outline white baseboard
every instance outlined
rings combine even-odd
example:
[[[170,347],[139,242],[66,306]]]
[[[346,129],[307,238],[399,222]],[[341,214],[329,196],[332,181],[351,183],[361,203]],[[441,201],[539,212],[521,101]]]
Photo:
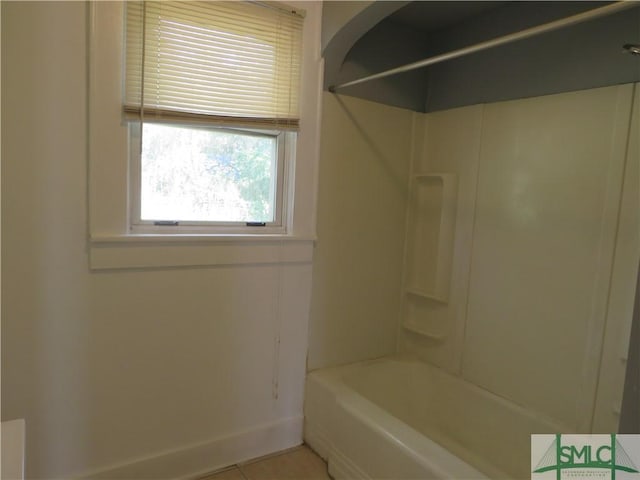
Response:
[[[108,479],[112,480],[123,479],[149,480],[170,479],[189,479],[244,461],[284,450],[302,444],[303,416],[296,416],[268,424],[260,425],[253,429],[182,448],[163,452],[156,455],[137,459],[132,461],[87,473],[75,478],[85,480]]]

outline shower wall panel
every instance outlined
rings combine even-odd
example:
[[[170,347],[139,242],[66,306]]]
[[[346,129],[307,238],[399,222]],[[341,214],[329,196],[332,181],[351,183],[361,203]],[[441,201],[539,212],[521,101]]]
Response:
[[[472,255],[467,324],[462,374],[470,380],[492,391],[581,430],[588,430],[595,392],[610,282],[631,105],[632,85],[627,85],[489,105],[485,107]]]
[[[475,198],[483,106],[472,106],[429,114],[416,114],[412,168],[412,173],[419,179],[422,174],[439,174],[455,176],[457,185],[455,203],[453,244],[449,246],[451,258],[446,276],[450,279],[446,301],[419,297],[411,292],[412,284],[411,273],[420,256],[414,250],[425,249],[428,256],[430,247],[413,235],[413,225],[408,225],[408,231],[403,298],[403,315],[398,338],[399,350],[411,352],[423,360],[428,361],[454,373],[459,373],[464,326]],[[431,338],[419,334],[417,330],[434,332]],[[422,268],[428,267],[422,262]]]
[[[412,112],[354,98],[324,93],[317,224],[318,239],[314,255],[308,367],[312,369],[364,360],[394,353],[400,301],[400,290],[412,129]]]
[[[620,247],[618,231],[637,231],[637,215],[619,213],[630,198],[638,198],[638,182],[629,182],[623,199],[624,176],[637,171],[638,155],[627,154],[634,85],[617,86],[448,110],[418,118],[412,174],[433,172],[457,174],[459,181],[449,300],[427,309],[421,302],[420,318],[412,320],[445,332],[442,338],[426,338],[400,325],[399,349],[458,374],[484,388],[581,432],[591,430],[599,377],[607,401],[620,402],[622,383],[602,378],[624,378],[624,364],[616,350],[624,350],[628,336],[614,334],[602,363],[607,372],[600,371],[604,332],[625,332],[627,319],[622,313],[634,298],[623,289],[616,293],[611,279],[620,275],[620,265],[637,264],[638,249],[627,248],[622,258],[613,259]],[[417,308],[407,309],[415,300],[404,294],[404,311],[417,312]],[[611,414],[600,425],[616,429]]]

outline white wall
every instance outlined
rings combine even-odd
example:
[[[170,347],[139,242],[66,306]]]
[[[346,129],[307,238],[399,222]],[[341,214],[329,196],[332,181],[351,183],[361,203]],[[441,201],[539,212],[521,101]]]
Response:
[[[455,109],[421,117],[413,171],[457,174],[459,185],[450,299],[445,302],[424,300],[421,309],[408,309],[416,296],[405,295],[405,322],[442,334],[442,338],[425,338],[401,327],[400,350],[417,356],[577,431],[616,431],[624,378],[624,358],[628,344],[637,261],[640,254],[640,226],[637,215],[638,179],[638,153],[629,144],[630,125],[634,84]],[[596,395],[603,399],[596,406]]]
[[[396,333],[400,303],[400,289],[413,113],[409,111],[325,92],[323,98],[323,113],[318,202],[318,238],[314,260],[313,289],[310,322],[310,340],[308,365],[310,369],[342,364],[391,354],[395,351]]]
[[[155,478],[184,476],[301,442],[301,416],[311,274],[311,264],[257,265],[90,272],[88,260],[87,205],[87,4],[79,2],[2,2],[2,278],[2,419],[26,418],[27,474],[28,478],[66,478],[106,468],[103,477]],[[273,382],[279,381],[278,399],[273,396]],[[282,344],[276,349],[277,330],[281,329]]]

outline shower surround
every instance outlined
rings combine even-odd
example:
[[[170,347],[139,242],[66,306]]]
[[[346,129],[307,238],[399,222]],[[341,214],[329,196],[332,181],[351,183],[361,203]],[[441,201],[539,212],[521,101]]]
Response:
[[[372,170],[383,164],[406,164],[404,254],[401,276],[391,266],[385,278],[383,262],[375,264],[376,231],[364,228],[357,232],[368,277],[361,276],[357,285],[348,284],[354,273],[343,271],[341,280],[330,267],[334,253],[345,256],[352,232],[345,228],[342,243],[336,235],[323,242],[322,232],[338,226],[341,220],[322,216],[329,190],[333,191],[332,203],[358,197],[369,179],[384,181],[363,171],[361,185],[354,184],[351,191],[334,189],[321,170],[319,228],[311,319],[310,369],[305,402],[306,440],[327,458],[335,478],[505,478],[528,475],[530,433],[615,432],[618,426],[640,243],[640,224],[637,214],[640,172],[638,83],[621,85],[421,114],[325,93],[322,168],[355,165],[370,159]],[[376,288],[376,278],[384,278],[397,289],[391,303],[398,315],[385,319],[376,311],[350,318],[332,292],[344,300],[352,293]],[[397,139],[406,119],[411,123],[411,148],[390,153],[385,143]],[[372,210],[398,194],[397,177],[392,177],[371,202]],[[395,324],[398,344],[384,348],[382,336]],[[334,147],[344,135],[355,139],[343,157]],[[335,369],[322,368],[383,356],[387,359]],[[404,119],[382,130],[376,119],[387,116]],[[512,450],[510,463],[494,453],[502,447]],[[377,227],[391,219],[382,207]],[[317,291],[322,290],[324,302],[318,302]]]

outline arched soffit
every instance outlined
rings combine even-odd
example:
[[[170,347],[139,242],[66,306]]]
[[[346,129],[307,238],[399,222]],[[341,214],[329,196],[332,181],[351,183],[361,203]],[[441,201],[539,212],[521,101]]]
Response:
[[[325,60],[325,85],[331,83],[337,76],[348,53],[356,42],[372,28],[388,16],[411,2],[407,1],[328,1],[323,3],[323,13],[322,38],[323,56]]]

